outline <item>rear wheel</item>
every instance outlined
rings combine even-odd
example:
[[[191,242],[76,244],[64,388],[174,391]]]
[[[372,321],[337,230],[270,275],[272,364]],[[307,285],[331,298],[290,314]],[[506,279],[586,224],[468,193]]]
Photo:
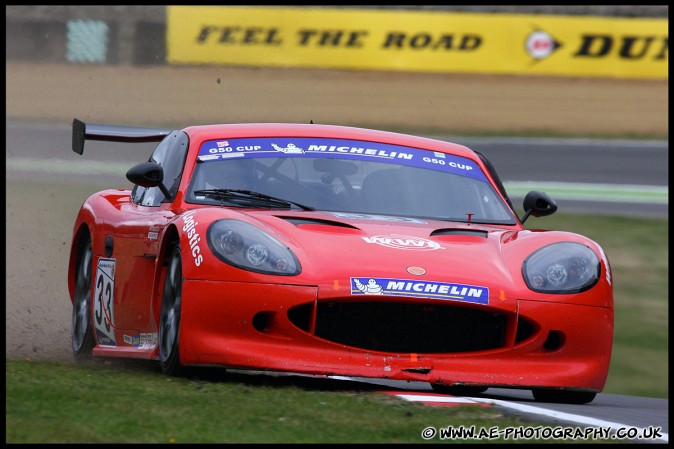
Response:
[[[72,349],[76,360],[81,360],[89,358],[95,345],[94,333],[93,329],[91,316],[92,282],[92,263],[93,255],[91,239],[88,235],[79,246],[76,262],[75,281],[75,290],[72,313]]]
[[[182,269],[181,254],[179,246],[175,245],[168,251],[168,266],[165,279],[160,314],[159,342],[160,350],[160,365],[163,373],[174,376],[182,374],[183,371],[180,363],[179,348],[180,313],[182,301]]]
[[[585,404],[594,400],[596,393],[590,392],[567,391],[563,390],[535,389],[532,392],[535,400],[539,402],[564,403],[569,404]]]

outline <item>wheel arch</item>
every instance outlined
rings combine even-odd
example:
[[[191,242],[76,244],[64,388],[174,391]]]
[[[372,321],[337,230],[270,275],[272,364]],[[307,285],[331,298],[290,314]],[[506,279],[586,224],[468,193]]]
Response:
[[[92,235],[89,226],[86,222],[81,222],[74,234],[71,244],[68,272],[68,288],[71,302],[74,302],[75,288],[75,276],[81,251],[87,239],[92,240]]]
[[[164,281],[166,274],[168,253],[173,244],[180,244],[180,232],[174,223],[170,223],[164,232],[157,258],[155,278],[153,289],[154,292],[152,300],[152,317],[159,326],[160,312]]]

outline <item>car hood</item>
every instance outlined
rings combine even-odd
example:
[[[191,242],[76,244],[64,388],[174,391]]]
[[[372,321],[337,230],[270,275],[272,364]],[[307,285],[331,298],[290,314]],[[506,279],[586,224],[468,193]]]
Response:
[[[268,213],[246,213],[263,223],[266,230],[285,242],[297,255],[302,266],[301,280],[319,285],[323,296],[333,290],[338,292],[340,283],[349,283],[353,294],[385,294],[403,296],[422,296],[486,304],[487,297],[513,298],[515,287],[521,283],[521,261],[509,260],[503,253],[504,240],[513,240],[514,227],[500,227],[412,218],[334,212]]]

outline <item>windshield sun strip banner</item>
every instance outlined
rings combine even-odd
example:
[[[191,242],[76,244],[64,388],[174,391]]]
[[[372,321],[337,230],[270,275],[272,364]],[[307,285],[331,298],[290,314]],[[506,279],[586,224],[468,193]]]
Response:
[[[319,138],[268,138],[243,138],[210,140],[202,143],[198,156],[200,162],[218,161],[232,158],[311,157],[341,158],[355,160],[367,160],[390,163],[451,173],[487,182],[487,178],[474,161],[466,158],[440,152],[390,144],[343,139]]]

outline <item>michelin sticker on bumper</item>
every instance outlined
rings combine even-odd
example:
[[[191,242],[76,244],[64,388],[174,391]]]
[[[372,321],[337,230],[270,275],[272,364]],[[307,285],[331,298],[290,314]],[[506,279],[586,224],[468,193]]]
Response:
[[[412,297],[459,301],[485,305],[489,304],[489,291],[487,287],[453,283],[387,278],[351,277],[351,295],[384,295]]]

